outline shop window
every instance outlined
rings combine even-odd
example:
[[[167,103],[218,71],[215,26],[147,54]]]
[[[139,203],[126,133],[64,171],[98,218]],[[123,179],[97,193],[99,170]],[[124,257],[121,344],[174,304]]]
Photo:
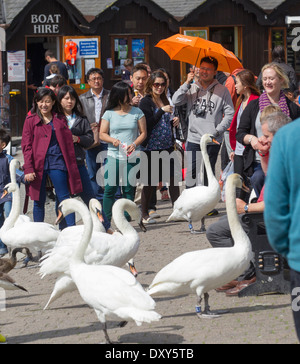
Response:
[[[111,43],[112,55],[111,59],[107,59],[107,66],[112,69],[112,80],[120,80],[124,67],[124,63],[127,58],[132,59],[135,64],[139,63],[144,62],[148,63],[149,55],[149,36],[143,34],[141,35],[138,34],[134,35],[111,35]]]
[[[276,46],[281,45],[286,49],[287,44],[286,41],[287,36],[286,33],[286,28],[280,28],[276,27],[274,28],[270,28],[269,33],[269,62],[273,61],[272,60],[272,51]],[[286,62],[287,60],[287,54],[286,56]]]

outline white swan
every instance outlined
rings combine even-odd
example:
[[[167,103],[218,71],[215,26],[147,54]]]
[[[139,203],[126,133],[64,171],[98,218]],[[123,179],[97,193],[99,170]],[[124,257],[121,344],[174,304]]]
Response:
[[[13,194],[12,210],[1,229],[1,239],[5,245],[12,249],[19,247],[26,247],[37,252],[44,252],[54,246],[58,237],[59,231],[55,227],[50,224],[41,222],[17,222],[20,210],[20,191],[18,185],[14,183],[9,183],[5,188],[5,192]]]
[[[204,134],[201,139],[200,145],[208,180],[208,186],[198,186],[184,190],[174,204],[173,211],[166,222],[179,220],[183,219],[188,221],[191,233],[195,233],[192,223],[198,221],[202,220],[201,233],[205,232],[204,216],[208,213],[216,206],[220,199],[220,186],[212,170],[207,151],[207,144],[211,142],[218,143],[209,134]]]
[[[201,308],[200,303],[204,293],[205,303],[205,314],[211,314],[208,304],[208,292],[225,284],[236,278],[248,268],[252,257],[252,252],[250,240],[242,227],[237,213],[236,204],[236,187],[242,188],[242,181],[240,176],[236,174],[232,174],[228,179],[226,186],[226,207],[230,229],[234,242],[234,246],[229,248],[213,248],[195,251],[186,253],[180,256],[159,271],[150,286],[148,292],[151,296],[164,295],[174,295],[187,294],[196,292],[199,306],[198,309],[200,316]]]
[[[112,209],[113,218],[117,227],[121,233],[115,233],[111,235],[103,232],[98,232],[94,230],[84,257],[86,264],[99,264],[112,265],[122,267],[126,264],[134,257],[138,250],[140,243],[140,238],[138,233],[130,223],[125,219],[124,212],[127,211],[133,220],[141,221],[141,216],[140,211],[134,202],[126,199],[120,199],[115,202]],[[76,227],[71,227],[63,230],[60,234],[55,247],[45,254],[40,265],[40,273],[42,278],[47,275],[57,273],[61,274],[58,278],[52,293],[44,309],[46,309],[49,305],[66,292],[72,291],[76,288],[73,281],[70,278],[69,264],[72,253],[80,242],[84,227],[83,225]],[[82,210],[81,216],[85,213]]]
[[[146,293],[141,285],[137,281],[134,276],[127,271],[115,266],[105,265],[89,265],[84,262],[85,253],[92,235],[92,222],[87,207],[83,205],[79,200],[64,200],[60,205],[60,210],[64,216],[74,211],[82,215],[84,226],[84,233],[70,260],[70,270],[71,276],[76,285],[83,300],[95,310],[98,318],[104,325],[104,332],[107,343],[111,343],[106,328],[106,321],[107,317],[116,318],[124,320],[134,320],[138,326],[145,322],[150,322],[159,320],[161,316],[154,311],[155,303],[153,299]]]

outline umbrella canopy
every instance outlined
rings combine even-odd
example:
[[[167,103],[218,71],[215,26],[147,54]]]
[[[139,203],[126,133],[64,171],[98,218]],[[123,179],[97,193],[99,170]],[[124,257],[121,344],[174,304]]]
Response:
[[[197,67],[200,67],[200,62],[203,57],[210,56],[216,58],[219,64],[218,70],[220,71],[232,73],[236,68],[244,68],[237,57],[231,52],[218,43],[212,42],[199,37],[194,37],[177,34],[162,40],[155,46],[162,49],[169,55],[171,60],[177,60],[183,62],[189,63]]]

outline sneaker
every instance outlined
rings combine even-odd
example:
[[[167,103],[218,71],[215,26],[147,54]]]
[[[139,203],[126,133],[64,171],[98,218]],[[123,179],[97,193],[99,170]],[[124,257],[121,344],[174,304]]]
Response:
[[[170,199],[169,195],[167,190],[165,190],[161,192],[161,200],[164,201],[169,201]]]
[[[160,216],[157,212],[157,211],[152,209],[148,211],[149,216],[152,218],[160,218]]]
[[[214,209],[208,213],[207,216],[213,216],[218,215],[218,210]]]
[[[156,224],[156,220],[150,217],[148,218],[143,218],[142,221],[144,224]]]
[[[0,344],[7,344],[6,338],[1,334],[0,335]]]

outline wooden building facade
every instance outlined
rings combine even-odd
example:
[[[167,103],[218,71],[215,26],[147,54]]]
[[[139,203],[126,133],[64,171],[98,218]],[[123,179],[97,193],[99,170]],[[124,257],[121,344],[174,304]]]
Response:
[[[125,58],[133,58],[135,62],[147,62],[153,70],[162,66],[170,72],[173,88],[176,89],[185,79],[187,66],[177,61],[170,61],[165,52],[154,46],[162,39],[178,33],[203,36],[210,40],[221,43],[242,59],[244,67],[252,70],[258,75],[262,66],[269,61],[272,47],[279,42],[293,45],[298,34],[295,26],[286,24],[286,16],[300,13],[300,6],[289,0],[284,1],[279,7],[272,12],[265,12],[258,4],[260,0],[222,0],[190,1],[188,10],[179,17],[177,12],[171,12],[179,1],[143,0],[124,0],[91,2],[95,8],[93,17],[84,13],[84,9],[79,10],[80,1],[74,0],[15,0],[24,4],[23,8],[12,20],[6,30],[6,49],[8,55],[19,51],[23,52],[24,68],[27,59],[31,60],[35,84],[41,85],[45,63],[44,54],[47,49],[53,50],[59,60],[65,60],[64,46],[68,40],[74,40],[82,51],[82,55],[77,57],[76,64],[71,71],[71,83],[79,93],[86,92],[88,87],[85,81],[86,72],[91,66],[101,67],[105,75],[104,87],[108,89],[117,81],[121,79],[121,72]],[[20,90],[20,94],[11,104],[11,121],[12,135],[21,135],[24,120],[29,107],[27,93],[27,75],[25,71],[25,79],[20,81],[16,78],[9,82],[10,88]],[[300,74],[300,64],[297,53],[288,53],[287,60],[293,62]]]

